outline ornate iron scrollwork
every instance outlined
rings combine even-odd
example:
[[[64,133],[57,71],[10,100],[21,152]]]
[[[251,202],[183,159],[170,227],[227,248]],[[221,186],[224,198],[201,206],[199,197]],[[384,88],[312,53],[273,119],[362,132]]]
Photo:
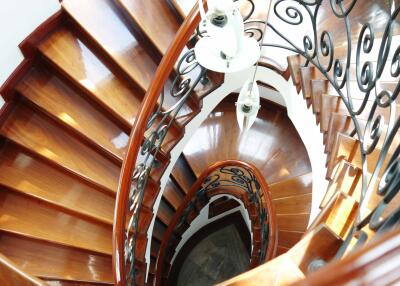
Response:
[[[134,258],[135,258],[136,243],[138,226],[144,194],[152,170],[158,168],[160,165],[157,158],[160,154],[162,145],[166,137],[168,131],[174,123],[183,107],[194,93],[194,89],[204,80],[207,71],[197,63],[193,49],[184,53],[177,65],[175,76],[168,90],[164,90],[161,94],[158,102],[158,106],[148,121],[146,134],[148,134],[141,145],[139,162],[132,176],[132,184],[129,199],[130,220],[126,232],[126,255],[125,259],[126,263],[129,267],[130,274],[127,278],[128,285],[134,285],[136,275]],[[171,106],[167,106],[166,102],[166,96],[179,99]],[[195,77],[187,75],[196,73]]]
[[[400,190],[400,154],[399,137],[400,117],[396,114],[397,108],[397,100],[400,89],[399,77],[400,73],[400,46],[393,45],[393,31],[400,12],[400,7],[393,9],[389,14],[382,35],[375,33],[373,23],[364,23],[359,33],[357,41],[353,43],[354,36],[351,18],[353,10],[357,3],[362,1],[352,0],[346,1],[329,0],[325,1],[321,0],[308,1],[298,0],[279,0],[274,4],[273,13],[280,21],[266,24],[285,44],[263,43],[265,47],[281,48],[298,54],[306,58],[306,65],[313,64],[329,82],[333,88],[341,98],[354,125],[354,130],[349,134],[359,140],[362,165],[362,190],[360,200],[360,206],[355,224],[337,256],[338,258],[342,256],[352,238],[366,225],[379,233],[397,225],[400,221],[400,206],[393,212],[382,219],[381,215]],[[319,29],[316,23],[324,5],[324,14],[328,10],[344,25],[345,43],[334,43],[333,32]],[[294,37],[288,38],[281,31],[283,25],[298,26],[306,22],[310,21],[309,32],[302,35],[303,47],[294,44]],[[397,84],[392,89],[382,88],[379,84],[385,69],[389,69],[388,73]],[[371,212],[365,212],[371,192],[376,192],[384,198]],[[372,174],[368,174],[367,166],[372,154],[376,156],[379,151],[377,162],[373,168]],[[361,103],[356,107],[353,99],[354,91],[352,84],[356,86],[357,93],[362,96]],[[344,57],[335,56],[335,49],[338,45],[347,49]],[[351,63],[355,56],[355,81],[351,77]],[[368,114],[365,128],[358,117],[361,114]],[[374,54],[374,48],[378,48],[378,53]],[[386,112],[378,111],[386,108]],[[368,2],[361,5],[369,5]],[[378,177],[383,173],[381,179]],[[374,60],[369,59],[374,56]]]

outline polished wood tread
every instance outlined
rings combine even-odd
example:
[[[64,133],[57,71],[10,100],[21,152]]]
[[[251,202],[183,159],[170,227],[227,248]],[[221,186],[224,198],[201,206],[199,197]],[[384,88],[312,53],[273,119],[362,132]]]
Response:
[[[109,55],[135,82],[143,91],[147,90],[154,75],[157,68],[157,65],[145,50],[145,47],[141,46],[125,24],[114,4],[112,0],[89,0],[84,2],[75,0],[62,1],[62,6],[71,16],[96,42],[99,46],[106,51]],[[107,23],[99,26],[98,19],[107,19]]]
[[[29,275],[6,257],[2,254],[0,254],[0,281],[1,285],[6,286],[11,286],[15,285],[22,286],[44,286],[44,283],[40,280],[34,277]]]
[[[86,138],[95,145],[98,145],[100,149],[108,153],[121,163],[127,147],[129,136],[117,125],[111,120],[105,116],[103,112],[94,106],[93,103],[86,99],[80,94],[71,88],[64,82],[49,71],[34,68],[25,76],[24,80],[19,83],[16,88],[22,95],[41,108],[50,115],[66,125],[66,127],[78,132],[82,137]]]
[[[77,248],[104,254],[111,255],[112,251],[111,247],[112,231],[112,227],[101,223],[97,223],[84,219],[75,216],[62,211],[48,204],[35,199],[0,188],[1,190],[0,195],[2,219],[0,221],[0,229],[7,232],[58,244]]]
[[[95,184],[108,190],[112,193],[116,193],[120,168],[115,164],[67,132],[59,125],[54,122],[44,115],[30,108],[25,104],[20,104],[15,109],[12,114],[1,128],[1,134],[11,140],[27,149],[31,150],[45,158],[73,173]]]
[[[302,175],[275,183],[269,185],[269,189],[273,200],[278,199],[304,194],[308,194],[312,193],[312,173],[308,173],[303,175]]]
[[[179,24],[177,20],[170,10],[166,2],[164,1],[157,1],[137,0],[133,1],[127,0],[116,0],[140,29],[153,43],[161,54],[164,55],[167,49],[174,38],[179,28]]]
[[[75,33],[66,27],[62,27],[55,31],[39,45],[39,49],[44,56],[58,69],[63,72],[66,76],[72,80],[74,84],[89,94],[100,104],[120,121],[124,126],[128,127],[132,126],[139,108],[141,99],[144,95],[134,90],[128,83],[119,77],[115,76],[110,70],[90,49]]]
[[[83,283],[90,282],[113,283],[113,278],[110,270],[111,264],[111,256],[101,255],[68,247],[58,245],[3,232],[0,232],[0,252],[4,254],[25,272],[37,277],[48,279],[71,281],[78,281]]]
[[[4,145],[0,151],[0,185],[47,202],[81,216],[87,217],[107,224],[112,225],[115,201],[114,197],[90,186],[77,177],[72,176],[60,170],[33,156],[16,145],[9,142]]]

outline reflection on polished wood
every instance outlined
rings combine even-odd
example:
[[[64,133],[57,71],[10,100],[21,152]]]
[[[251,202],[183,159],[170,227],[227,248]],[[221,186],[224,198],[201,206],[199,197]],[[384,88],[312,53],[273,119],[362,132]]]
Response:
[[[306,150],[296,130],[283,109],[267,102],[263,103],[255,123],[247,133],[241,133],[236,120],[236,114],[234,102],[236,96],[234,95],[220,103],[195,133],[184,149],[184,153],[190,165],[197,176],[208,166],[215,162],[230,159],[235,159],[254,164],[262,173],[270,185],[274,183],[311,172],[311,167]]]
[[[3,188],[0,188],[0,229],[12,233],[23,235],[29,237],[87,250],[104,254],[111,255],[111,247],[112,231],[111,227],[103,224],[88,221],[63,212],[47,204],[16,193],[10,192]]]
[[[128,143],[129,136],[121,130],[118,126],[92,105],[92,103],[86,100],[58,78],[49,72],[36,69],[32,69],[22,82],[17,86],[17,90],[28,99],[43,109],[49,114],[59,120],[72,129],[77,131],[83,136],[89,139],[90,141],[104,149],[121,161]]]
[[[308,194],[312,194],[312,172],[304,175],[299,176],[285,180],[269,185],[272,198],[275,200],[276,199],[290,197],[298,195]]]
[[[113,216],[115,200],[114,198],[82,182],[79,178],[73,177],[61,171],[30,155],[17,146],[11,143],[6,143],[0,152],[0,184],[8,188],[37,198],[76,213],[111,225],[113,220]]]
[[[137,0],[133,1],[127,0],[117,0],[130,16],[137,26],[139,26],[141,30],[153,43],[157,48],[160,53],[164,55],[172,41],[174,39],[179,28],[179,24],[176,18],[170,11],[165,1],[159,1]]]
[[[4,254],[24,271],[32,275],[43,278],[67,280],[73,280],[85,282],[112,282],[112,277],[110,269],[111,265],[111,256],[100,255],[68,247],[53,244],[19,236],[5,233],[0,233],[0,252]]]
[[[142,95],[134,93],[131,87],[121,79],[116,77],[85,44],[70,31],[65,28],[61,28],[40,44],[39,48],[43,55],[59,69],[69,77],[74,80],[76,84],[86,90],[101,104],[126,125],[132,125],[136,116]]]
[[[1,134],[6,137],[63,167],[76,174],[98,185],[107,189],[112,193],[116,192],[119,174],[119,167],[69,134],[60,126],[54,123],[48,118],[25,105],[19,105],[1,128]]]
[[[61,3],[66,10],[96,41],[118,64],[121,68],[125,70],[130,76],[143,90],[147,89],[155,73],[157,66],[142,46],[139,45],[135,38],[128,29],[118,14],[111,0],[88,0],[84,1],[68,0]],[[105,25],[100,25],[98,19],[106,19]]]
[[[277,199],[274,199],[273,202],[277,211],[277,214],[289,214],[308,213],[310,212],[311,206],[312,195],[311,193],[309,194],[299,195],[295,196]]]
[[[25,273],[6,257],[0,254],[0,285],[7,286],[11,286],[15,285],[22,286],[44,286],[44,282],[43,282],[36,278],[30,276]]]
[[[304,231],[307,227],[309,219],[309,213],[304,213],[306,214],[280,214],[276,216],[278,226],[279,230],[292,231],[296,231],[300,232]]]

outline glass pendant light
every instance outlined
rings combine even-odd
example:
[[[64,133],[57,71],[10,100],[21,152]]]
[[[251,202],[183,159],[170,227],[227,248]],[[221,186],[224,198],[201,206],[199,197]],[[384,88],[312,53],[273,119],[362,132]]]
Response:
[[[208,0],[208,13],[205,12],[202,0],[199,0],[200,11],[203,23],[208,36],[200,39],[195,47],[195,52],[196,58],[199,64],[210,70],[223,73],[230,73],[239,71],[250,67],[256,63],[260,56],[260,52],[259,45],[255,39],[245,36],[243,19],[240,13],[237,2],[230,0]]]
[[[246,81],[239,94],[238,99],[236,103],[236,108],[237,120],[241,131],[245,131],[249,130],[254,123],[256,119],[258,112],[260,108],[260,97],[259,90],[258,86],[256,82],[256,74],[258,69],[259,63],[259,59],[261,56],[262,43],[263,43],[266,32],[267,24],[271,7],[272,0],[270,0],[269,6],[264,28],[260,44],[258,46],[259,51],[256,65],[251,81],[250,79]]]
[[[241,131],[248,131],[255,121],[260,107],[260,100],[259,89],[255,81],[247,80],[241,90],[236,103],[236,110],[237,120]]]

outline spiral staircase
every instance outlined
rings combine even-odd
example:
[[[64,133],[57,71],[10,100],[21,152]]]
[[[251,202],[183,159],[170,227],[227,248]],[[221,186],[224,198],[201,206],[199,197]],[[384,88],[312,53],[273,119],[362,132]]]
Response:
[[[123,268],[118,241],[118,224],[135,237],[133,264],[135,271],[134,282],[138,285],[160,285],[160,281],[168,283],[168,274],[159,275],[157,265],[163,241],[176,213],[205,169],[217,161],[236,160],[252,163],[261,173],[267,183],[275,212],[268,219],[277,225],[274,258],[220,285],[335,285],[333,273],[337,272],[341,285],[353,280],[365,285],[391,285],[400,281],[398,256],[400,247],[398,230],[375,238],[375,232],[363,227],[371,243],[357,251],[356,238],[352,239],[344,257],[315,272],[313,271],[333,259],[350,232],[360,204],[363,168],[372,174],[384,146],[378,142],[366,167],[360,157],[360,141],[351,135],[354,126],[345,104],[318,69],[298,55],[287,56],[288,67],[284,71],[265,63],[263,68],[271,69],[296,87],[298,94],[313,114],[323,136],[325,144],[328,190],[317,190],[324,194],[319,214],[309,226],[313,191],[313,179],[311,165],[306,148],[284,107],[263,99],[259,119],[246,137],[241,134],[235,122],[235,94],[229,95],[215,107],[197,130],[190,132],[184,129],[203,111],[203,100],[224,84],[223,75],[208,73],[172,120],[159,151],[150,148],[157,162],[157,168],[151,170],[141,205],[137,230],[129,229],[127,213],[120,214],[121,189],[131,185],[132,172],[125,173],[133,168],[130,147],[148,143],[145,139],[152,136],[152,126],[139,138],[132,138],[138,128],[135,124],[153,111],[146,100],[154,91],[157,83],[174,88],[174,76],[180,72],[165,56],[181,54],[175,36],[194,32],[188,28],[179,30],[186,16],[178,1],[114,0],[62,0],[62,9],[37,28],[19,45],[25,59],[4,84],[0,91],[6,102],[0,112],[0,285],[127,285],[114,268]],[[169,168],[172,150],[190,133],[184,150]],[[180,103],[177,96],[166,96],[163,102],[156,99],[164,111]],[[367,271],[388,263],[392,266],[372,277],[359,278]],[[383,199],[375,192],[368,200],[368,209],[373,210]],[[382,88],[396,89],[398,76],[383,82]],[[384,217],[397,210],[399,202],[396,197],[385,211]],[[167,64],[174,71],[163,81],[159,78]],[[198,21],[198,13],[194,9],[187,17],[187,23]],[[396,159],[396,150],[389,147],[387,159],[381,165],[387,166],[392,155]],[[367,125],[369,114],[365,112],[356,116],[362,124]],[[398,145],[400,135],[395,133],[393,147]],[[378,114],[388,117],[387,110],[377,109]],[[377,254],[372,259],[362,260],[370,253]],[[367,110],[371,109],[373,102],[367,101]],[[355,102],[362,102],[362,98],[355,96]],[[377,175],[382,179],[384,169]],[[153,122],[162,122],[158,116]],[[393,270],[390,276],[384,275]]]

